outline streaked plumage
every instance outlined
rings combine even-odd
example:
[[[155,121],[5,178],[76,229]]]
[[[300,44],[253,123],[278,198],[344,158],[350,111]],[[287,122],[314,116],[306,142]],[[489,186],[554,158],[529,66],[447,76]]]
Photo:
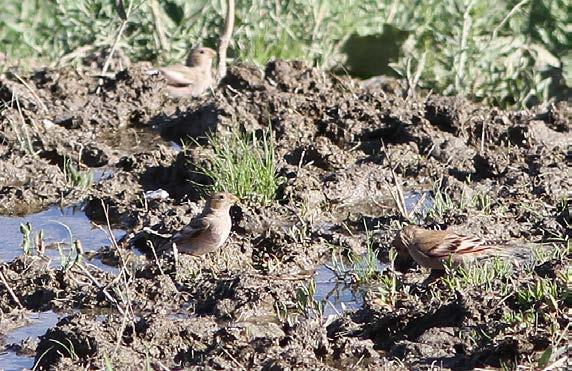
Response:
[[[448,231],[428,230],[412,225],[406,225],[398,234],[393,243],[401,256],[407,253],[420,265],[427,268],[436,269],[444,269],[444,263],[450,259],[454,265],[465,264],[480,258],[494,256],[506,256],[511,254],[511,249],[508,247],[490,244],[478,238],[464,236]]]

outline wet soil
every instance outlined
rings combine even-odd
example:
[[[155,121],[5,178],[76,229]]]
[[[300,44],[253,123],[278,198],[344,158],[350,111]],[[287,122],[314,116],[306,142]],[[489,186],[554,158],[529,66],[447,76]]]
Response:
[[[69,68],[40,70],[25,79],[26,85],[9,74],[0,78],[0,98],[5,103],[0,113],[0,213],[12,218],[44,210],[53,205],[70,206],[82,204],[90,221],[105,228],[125,229],[126,235],[91,247],[102,261],[117,269],[109,271],[78,261],[60,268],[33,250],[28,256],[5,256],[19,247],[17,224],[2,224],[10,238],[0,238],[1,272],[5,282],[0,282],[0,346],[12,350],[10,319],[26,311],[64,313],[26,352],[16,349],[14,354],[32,356],[38,368],[70,369],[79,367],[128,369],[133,367],[215,369],[423,369],[436,365],[451,368],[538,366],[546,357],[548,364],[560,361],[566,325],[565,272],[570,219],[567,192],[572,189],[568,153],[571,107],[562,103],[518,111],[504,111],[475,104],[462,98],[423,94],[413,99],[371,84],[363,88],[355,80],[333,76],[298,62],[274,61],[263,70],[248,65],[233,65],[219,87],[202,98],[168,100],[161,77],[147,74],[148,64],[134,64],[98,85],[95,70]],[[278,173],[283,181],[275,202],[266,206],[245,200],[232,209],[233,231],[229,242],[219,251],[198,259],[154,250],[202,209],[204,196],[199,185],[212,181],[195,171],[210,150],[205,135],[227,135],[232,131],[273,131]],[[514,268],[510,279],[496,276],[485,290],[477,284],[453,290],[442,277],[430,286],[421,283],[429,273],[413,265],[402,274],[387,266],[391,241],[404,219],[392,198],[395,187],[392,170],[409,197],[422,201],[411,219],[429,227],[449,228],[490,240],[524,244],[552,243],[548,254],[528,269]],[[362,256],[368,245],[376,250],[381,263],[367,280],[352,272],[324,273],[332,255]],[[536,299],[528,304],[517,292],[506,293],[508,283],[524,290],[549,276],[556,285],[554,300]],[[79,187],[70,176],[70,167],[97,175],[91,187]],[[523,318],[536,310],[536,326],[529,326]],[[385,289],[389,281],[397,282],[390,296]]]
[[[41,212],[27,215],[23,217],[0,216],[0,234],[2,238],[3,247],[0,251],[0,261],[9,261],[23,253],[22,243],[23,237],[19,231],[20,225],[28,223],[32,228],[31,232],[32,236],[38,236],[39,232],[43,234],[42,243],[44,247],[44,256],[51,260],[53,266],[57,267],[63,264],[60,248],[64,254],[69,254],[74,238],[81,241],[86,256],[90,257],[89,262],[104,270],[117,271],[117,269],[104,263],[101,259],[95,259],[102,257],[99,250],[103,246],[110,245],[110,236],[116,239],[122,238],[125,233],[122,229],[111,229],[111,235],[107,229],[90,221],[83,211],[82,204],[75,207],[69,207],[61,208],[57,206],[53,206]],[[31,242],[32,248],[36,241]]]

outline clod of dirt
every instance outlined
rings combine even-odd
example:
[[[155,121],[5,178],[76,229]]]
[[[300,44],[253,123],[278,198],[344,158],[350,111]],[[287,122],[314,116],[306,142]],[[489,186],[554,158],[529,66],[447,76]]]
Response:
[[[444,131],[457,135],[463,134],[466,131],[465,126],[469,118],[471,105],[467,100],[457,97],[442,97],[432,95],[425,103],[426,114],[425,115],[426,119],[433,125]]]
[[[222,85],[231,87],[239,91],[248,90],[253,91],[263,89],[265,88],[263,72],[255,66],[238,64],[239,65],[233,65],[228,68],[226,75],[221,82]]]

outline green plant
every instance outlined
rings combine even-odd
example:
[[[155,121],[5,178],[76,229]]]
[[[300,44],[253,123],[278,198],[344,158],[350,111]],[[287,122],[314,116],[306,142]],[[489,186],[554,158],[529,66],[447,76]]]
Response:
[[[66,253],[59,242],[57,246],[60,257],[60,262],[62,269],[66,271],[77,265],[81,264],[83,257],[84,252],[80,240],[75,240],[71,245],[69,251]]]
[[[513,267],[510,262],[505,259],[496,257],[486,261],[474,263],[456,267],[449,261],[445,263],[445,270],[446,274],[443,278],[443,281],[450,290],[462,290],[468,287],[479,287],[486,291],[493,291],[499,282],[503,285],[500,288],[501,294],[507,294],[511,287],[510,282],[513,271]]]
[[[352,277],[356,283],[365,283],[377,277],[379,273],[378,266],[378,249],[374,248],[374,245],[371,233],[366,231],[366,251],[364,255],[350,254],[349,259],[352,265]]]
[[[563,14],[566,10],[565,0],[552,1],[549,5],[534,1],[506,1],[493,3],[477,0],[426,1],[413,12],[406,9],[410,4],[406,1],[400,4],[401,16],[397,20],[397,25],[411,31],[410,44],[404,48],[404,56],[394,66],[400,75],[406,76],[405,60],[424,61],[425,66],[421,74],[420,85],[446,94],[465,95],[480,101],[505,107],[515,105],[521,106],[547,101],[550,96],[561,94],[553,91],[559,82],[550,71],[561,69],[566,47],[562,46],[570,43],[570,35],[565,35]]]
[[[563,291],[555,281],[538,277],[533,283],[526,284],[524,287],[517,288],[515,295],[516,295],[516,299],[520,306],[526,308],[537,307],[543,304],[546,304],[554,310],[558,310],[560,307],[559,303],[563,295]]]
[[[20,224],[20,232],[22,235],[22,242],[21,246],[25,256],[30,256],[34,254],[32,248],[34,248],[38,256],[43,256],[45,249],[45,244],[44,239],[45,235],[43,229],[38,232],[34,237],[32,242],[32,226],[28,221],[24,224]]]
[[[21,246],[24,254],[25,256],[31,255],[31,239],[32,225],[28,222],[24,224],[20,224],[20,232],[22,235],[22,242]]]
[[[113,364],[110,358],[106,352],[104,352],[103,355],[103,368],[107,371],[113,371]]]
[[[289,1],[247,0],[236,3],[236,25],[229,51],[230,56],[236,59],[263,64],[274,58],[303,59],[318,66],[327,68],[348,65],[356,58],[348,50],[362,38],[371,38],[365,46],[365,59],[369,58],[373,49],[385,51],[387,55],[376,71],[387,71],[389,62],[399,74],[416,86],[447,94],[460,94],[500,106],[525,105],[565,96],[568,88],[560,82],[568,79],[571,36],[568,27],[568,6],[566,0],[539,1],[521,0],[505,0],[493,3],[483,0],[405,0],[359,1],[311,0]],[[224,2],[209,0],[189,1],[179,0],[142,0],[124,1],[123,13],[115,0],[62,0],[55,2],[28,0],[8,0],[3,3],[3,16],[0,22],[0,51],[21,64],[36,62],[58,64],[74,63],[101,50],[116,50],[134,60],[149,60],[160,63],[183,62],[190,46],[201,44],[214,46],[223,23]]]
[[[507,323],[511,325],[516,324],[520,326],[525,326],[529,327],[534,325],[538,320],[538,313],[532,310],[520,311],[507,310],[503,313],[502,320]]]
[[[454,197],[447,187],[442,187],[442,181],[440,180],[435,183],[433,187],[433,204],[427,214],[427,217],[432,220],[441,220],[450,213],[456,211],[464,211],[470,204],[469,196],[465,193],[467,192],[464,186],[459,196]],[[467,182],[470,183],[470,178]]]
[[[77,167],[74,164],[69,158],[64,158],[64,166],[63,170],[66,181],[70,186],[84,190],[89,189],[93,183],[93,174],[91,170],[82,171]]]
[[[73,234],[70,228],[65,224],[58,221],[53,221],[56,223],[61,225],[67,230],[69,238],[69,251],[66,253],[61,243],[57,243],[57,247],[60,257],[60,263],[63,270],[66,271],[72,268],[77,265],[81,265],[83,259],[84,251],[80,240],[74,239]]]
[[[40,151],[35,150],[33,144],[28,128],[28,126],[24,123],[19,127],[13,123],[11,119],[7,117],[7,121],[10,125],[15,134],[19,144],[21,150],[35,157]],[[19,102],[18,104],[18,110],[19,108]]]
[[[73,343],[68,339],[65,340],[70,344],[67,346],[62,342],[58,340],[54,339],[50,339],[48,340],[56,345],[48,347],[40,356],[40,357],[35,360],[34,367],[31,369],[34,371],[38,368],[42,359],[57,346],[63,348],[63,350],[67,351],[67,355],[73,360],[71,361],[77,361],[79,358],[77,354],[75,353],[75,349]]]
[[[206,188],[211,192],[226,191],[232,193],[242,199],[248,199],[265,204],[270,204],[275,198],[281,180],[277,177],[276,170],[273,138],[270,130],[263,133],[261,138],[257,138],[255,134],[247,135],[234,131],[225,136],[217,136],[211,135],[207,138],[212,151],[206,155],[207,165],[197,167],[198,171],[206,175],[212,180],[213,184]]]
[[[75,348],[71,340],[67,339],[66,340],[69,344],[69,346],[67,346],[62,342],[55,339],[50,339],[48,340],[62,347],[65,351],[66,350],[70,358],[74,361],[78,360],[79,358],[77,354],[75,352]]]
[[[374,291],[374,293],[381,303],[387,306],[393,307],[396,303],[398,294],[402,287],[402,283],[398,280],[394,270],[394,264],[397,257],[397,251],[392,247],[389,252],[389,266],[387,271],[388,273],[383,274],[379,282]]]
[[[451,197],[445,192],[440,190],[437,190],[434,192],[433,205],[428,213],[428,217],[434,220],[442,219],[450,211],[456,209],[456,205]]]
[[[379,277],[378,254],[378,249],[374,248],[374,243],[372,234],[366,230],[366,250],[364,254],[357,254],[351,251],[346,258],[342,248],[331,246],[332,256],[332,261],[331,266],[326,265],[327,268],[334,272],[338,280],[348,283],[357,284],[366,284],[371,282]]]
[[[303,313],[307,316],[311,316],[316,315],[321,318],[323,315],[323,304],[315,299],[316,291],[316,284],[314,279],[311,279],[307,285],[303,285],[297,289],[296,294],[296,305],[298,310]]]
[[[570,247],[572,246],[572,242],[570,240],[566,241],[563,241],[559,243],[550,243],[530,246],[533,256],[533,264],[538,265],[551,260],[555,260],[564,262],[566,258],[570,253]]]
[[[492,210],[493,202],[489,195],[486,193],[477,193],[473,198],[473,206],[478,210],[482,212],[486,215],[487,215],[491,214]]]

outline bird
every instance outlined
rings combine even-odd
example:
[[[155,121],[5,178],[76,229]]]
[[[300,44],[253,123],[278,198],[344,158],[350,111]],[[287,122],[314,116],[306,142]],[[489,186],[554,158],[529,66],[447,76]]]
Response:
[[[167,92],[170,97],[175,98],[189,96],[196,97],[202,95],[206,90],[210,88],[214,81],[213,77],[212,66],[213,58],[217,55],[213,49],[205,47],[199,47],[192,50],[188,59],[188,66],[180,64],[159,68],[159,71],[167,81]]]
[[[490,244],[483,240],[475,237],[468,237],[450,231],[430,230],[413,225],[405,225],[396,236],[392,244],[398,252],[398,256],[404,256],[408,253],[420,266],[436,270],[443,270],[446,262],[450,261],[455,266],[466,264],[479,259],[496,256],[522,256],[528,251],[521,249],[516,249],[509,246]]]
[[[202,212],[178,232],[172,236],[165,246],[170,246],[175,245],[177,251],[194,256],[202,256],[216,250],[222,246],[229,236],[232,225],[230,214],[230,209],[239,199],[231,193],[221,192],[213,195],[207,202]]]

